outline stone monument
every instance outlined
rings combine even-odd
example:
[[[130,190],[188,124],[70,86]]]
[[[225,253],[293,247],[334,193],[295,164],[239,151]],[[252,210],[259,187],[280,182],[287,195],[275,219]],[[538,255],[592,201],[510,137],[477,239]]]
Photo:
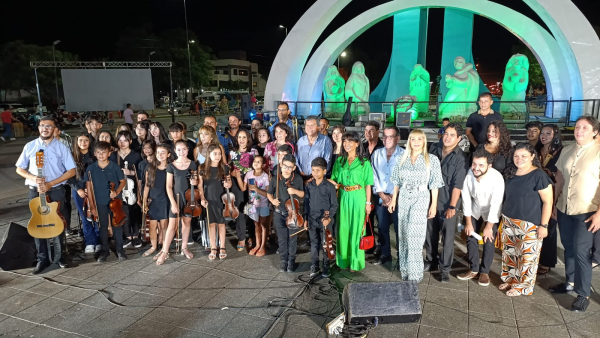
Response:
[[[365,69],[363,63],[359,61],[353,65],[351,74],[346,84],[345,95],[346,99],[352,97],[357,106],[356,112],[360,114],[369,113],[370,109],[368,104],[370,92],[370,85],[369,80],[365,74]]]
[[[479,92],[479,86],[480,78],[472,63],[467,63],[463,57],[459,56],[454,59],[454,66],[457,70],[453,75],[447,74],[445,78],[446,85],[449,89],[443,102],[440,106],[439,118],[449,117],[451,121],[459,122],[467,119],[470,113],[477,111],[476,101],[478,100]]]
[[[345,88],[345,82],[344,78],[340,75],[338,70],[336,66],[329,66],[326,76],[323,82],[323,92],[325,104],[325,112],[332,113],[343,113],[345,110],[345,98],[344,94]]]
[[[410,76],[410,95],[415,97],[417,102],[417,110],[420,112],[426,112],[429,110],[430,82],[430,75],[427,70],[425,70],[421,64],[416,64]]]
[[[504,115],[510,115],[511,119],[513,114],[522,115],[526,114],[526,107],[525,102],[529,79],[529,62],[527,56],[520,54],[515,54],[508,61],[503,82],[503,94],[501,98],[500,112]]]

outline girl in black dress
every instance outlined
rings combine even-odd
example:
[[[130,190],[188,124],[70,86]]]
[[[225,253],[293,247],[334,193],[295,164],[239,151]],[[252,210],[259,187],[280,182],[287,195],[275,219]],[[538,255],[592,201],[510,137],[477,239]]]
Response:
[[[166,187],[167,168],[169,164],[170,148],[168,145],[158,145],[156,152],[156,160],[149,163],[144,172],[145,181],[143,198],[146,202],[147,212],[147,216],[150,220],[150,240],[152,247],[143,254],[143,258],[149,256],[156,252],[158,243],[157,232],[161,234],[160,238],[165,238],[165,233],[167,228],[168,218],[168,201]]]
[[[163,125],[159,122],[154,121],[150,125],[150,135],[149,139],[154,139],[157,145],[165,143],[172,144],[172,142],[170,141]]]
[[[184,215],[183,210],[185,206],[185,192],[192,186],[198,185],[202,200],[202,184],[201,179],[191,179],[191,171],[197,171],[197,166],[195,162],[188,159],[187,156],[189,150],[187,144],[184,140],[180,140],[175,143],[176,160],[168,165],[167,170],[166,184],[167,194],[170,202],[169,223],[167,231],[164,239],[163,248],[157,260],[157,265],[162,265],[169,256],[168,250],[176,233],[178,213],[182,221],[182,227],[181,231],[182,235],[182,246],[181,253],[188,259],[193,258],[193,254],[187,249],[187,245],[190,232],[191,218]]]
[[[125,238],[123,245],[124,249],[133,245],[135,248],[139,248],[143,245],[140,238],[139,225],[141,218],[141,210],[137,203],[133,204],[127,204],[127,195],[137,198],[137,186],[136,182],[137,178],[135,169],[142,160],[141,155],[131,149],[132,137],[131,133],[127,131],[120,131],[117,135],[117,142],[119,149],[117,153],[115,153],[117,157],[115,161],[121,168],[128,181],[126,188],[123,191],[123,204],[127,206],[126,211],[127,219],[123,225],[123,231]],[[129,189],[129,180],[133,181],[132,189]]]
[[[226,192],[225,188],[231,188],[232,184],[231,180],[224,182],[226,176],[229,175],[229,167],[223,164],[222,160],[223,156],[223,148],[219,145],[210,145],[208,151],[208,157],[204,163],[202,178],[204,182],[204,192],[202,200],[202,204],[206,209],[208,214],[209,230],[209,235],[211,248],[211,252],[209,256],[210,261],[214,260],[217,254],[216,235],[216,227],[218,224],[219,238],[221,245],[219,255],[220,260],[226,258],[225,240],[226,234],[225,221],[223,215],[223,210],[224,206],[221,197]]]
[[[142,182],[142,188],[145,183],[145,179],[144,174],[149,163],[153,162],[155,159],[155,155],[157,147],[155,141],[150,139],[146,140],[142,143],[141,150],[140,154],[143,160],[138,164],[137,172],[139,177],[138,177]]]

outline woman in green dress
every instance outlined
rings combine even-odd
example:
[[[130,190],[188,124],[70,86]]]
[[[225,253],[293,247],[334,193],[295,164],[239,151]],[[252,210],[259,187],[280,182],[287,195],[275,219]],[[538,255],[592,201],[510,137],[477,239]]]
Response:
[[[365,251],[358,249],[366,216],[371,212],[371,188],[373,184],[373,173],[370,161],[361,144],[359,134],[355,132],[346,132],[343,136],[342,150],[341,155],[334,163],[331,180],[338,187],[340,208],[337,214],[338,233],[336,255],[336,264],[342,269],[350,268],[351,272],[362,270],[365,266]]]

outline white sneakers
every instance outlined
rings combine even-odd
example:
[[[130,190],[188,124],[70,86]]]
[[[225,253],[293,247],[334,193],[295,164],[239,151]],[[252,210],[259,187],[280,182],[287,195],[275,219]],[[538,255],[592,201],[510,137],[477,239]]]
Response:
[[[11,138],[9,139],[11,140],[15,140],[17,139],[13,137]]]
[[[0,138],[2,141],[6,141],[6,139],[2,136],[0,136]]]
[[[91,253],[100,252],[101,250],[101,245],[86,245],[84,253],[89,254],[87,253]]]

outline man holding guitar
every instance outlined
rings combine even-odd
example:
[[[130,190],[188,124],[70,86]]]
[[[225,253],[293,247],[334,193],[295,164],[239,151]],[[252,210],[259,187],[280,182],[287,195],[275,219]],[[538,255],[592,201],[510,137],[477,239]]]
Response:
[[[25,183],[29,188],[28,197],[30,201],[42,195],[47,195],[50,201],[59,202],[59,212],[63,215],[67,215],[64,184],[70,178],[74,176],[76,166],[70,150],[64,144],[53,138],[53,133],[56,126],[55,121],[50,117],[42,117],[38,126],[40,137],[26,144],[16,164],[16,173],[26,179]],[[47,241],[41,238],[34,238],[37,250],[37,264],[33,271],[33,275],[42,272],[49,264],[48,248]],[[43,160],[42,177],[40,177],[36,161],[36,153],[43,151]],[[67,266],[60,254],[60,250],[55,250],[55,260],[62,269]],[[55,244],[60,248],[60,239],[64,234],[56,237]],[[55,225],[51,225],[58,227],[62,226],[63,232],[65,224]],[[38,210],[35,210],[31,212],[35,216]]]

